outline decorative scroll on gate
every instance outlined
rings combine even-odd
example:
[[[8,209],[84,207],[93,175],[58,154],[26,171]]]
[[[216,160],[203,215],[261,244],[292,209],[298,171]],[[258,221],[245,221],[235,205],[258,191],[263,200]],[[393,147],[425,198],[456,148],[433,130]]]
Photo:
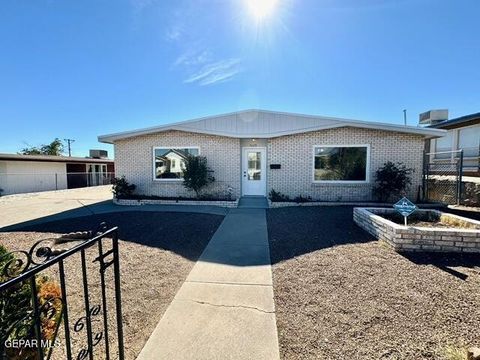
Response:
[[[106,223],[102,223],[95,231],[70,233],[54,239],[46,239],[36,242],[28,251],[20,250],[9,252],[0,247],[0,359],[76,359],[113,358],[124,359],[118,240],[118,227],[107,229]],[[68,277],[69,272],[73,273],[81,284],[75,283],[75,289],[82,289],[81,293],[73,291],[69,294]],[[80,256],[79,266],[67,267],[70,259]],[[70,300],[76,306],[69,306]]]

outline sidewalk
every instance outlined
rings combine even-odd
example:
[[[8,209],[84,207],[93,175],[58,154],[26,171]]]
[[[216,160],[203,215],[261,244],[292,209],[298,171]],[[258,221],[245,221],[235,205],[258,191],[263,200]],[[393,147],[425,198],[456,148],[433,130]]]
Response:
[[[183,285],[170,305],[137,359],[142,360],[169,359],[279,359],[279,352],[273,295],[272,280],[265,209],[231,209],[197,262]]]

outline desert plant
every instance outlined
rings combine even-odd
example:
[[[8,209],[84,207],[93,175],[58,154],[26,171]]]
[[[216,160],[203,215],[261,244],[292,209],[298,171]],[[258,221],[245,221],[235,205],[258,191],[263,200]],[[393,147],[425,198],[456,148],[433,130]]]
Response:
[[[448,346],[444,349],[443,353],[445,360],[467,360],[467,352],[465,349],[454,346]]]
[[[284,202],[290,201],[290,200],[289,196],[286,195],[272,189],[269,193],[269,199],[273,202]]]
[[[394,163],[389,161],[385,163],[383,167],[379,168],[376,172],[376,178],[375,180],[376,184],[373,190],[375,197],[380,201],[387,201],[393,197],[402,195],[403,192],[406,191],[411,184],[410,174],[415,170],[406,167],[403,163]]]
[[[208,166],[206,157],[198,156],[188,155],[185,160],[183,166],[183,176],[184,180],[183,183],[184,187],[191,191],[194,191],[197,197],[199,197],[201,190],[209,184],[215,181],[215,179],[212,175],[213,171]]]
[[[131,195],[132,195],[137,185],[131,184],[126,180],[125,176],[120,177],[122,178],[114,178],[112,182],[113,186],[112,191],[116,199],[123,198],[127,197]]]

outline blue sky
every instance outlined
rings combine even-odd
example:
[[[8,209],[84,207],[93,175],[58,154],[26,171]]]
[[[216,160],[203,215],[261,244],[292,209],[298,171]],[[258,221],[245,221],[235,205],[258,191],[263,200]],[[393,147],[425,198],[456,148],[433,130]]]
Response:
[[[407,109],[409,124],[416,125],[419,113],[434,108],[449,108],[450,118],[480,111],[480,1],[473,0],[278,0],[273,11],[260,21],[253,16],[244,0],[171,0],[25,0],[21,1],[5,0],[0,3],[0,109],[1,137],[0,152],[16,152],[27,144],[34,145],[48,142],[56,137],[77,139],[73,146],[73,155],[86,156],[89,148],[112,148],[95,140],[98,135],[249,108],[258,108],[398,123],[403,121],[403,108]]]

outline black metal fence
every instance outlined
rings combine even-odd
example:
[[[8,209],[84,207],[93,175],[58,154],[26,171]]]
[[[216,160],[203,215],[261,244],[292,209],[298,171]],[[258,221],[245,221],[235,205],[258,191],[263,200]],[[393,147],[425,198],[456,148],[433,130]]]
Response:
[[[0,251],[0,357],[8,359],[92,359],[96,358],[124,360],[118,237],[117,227],[108,229],[103,222],[95,231],[71,233],[52,239],[45,239],[37,242],[27,251],[20,250],[10,252]],[[76,262],[70,262],[74,257]]]

